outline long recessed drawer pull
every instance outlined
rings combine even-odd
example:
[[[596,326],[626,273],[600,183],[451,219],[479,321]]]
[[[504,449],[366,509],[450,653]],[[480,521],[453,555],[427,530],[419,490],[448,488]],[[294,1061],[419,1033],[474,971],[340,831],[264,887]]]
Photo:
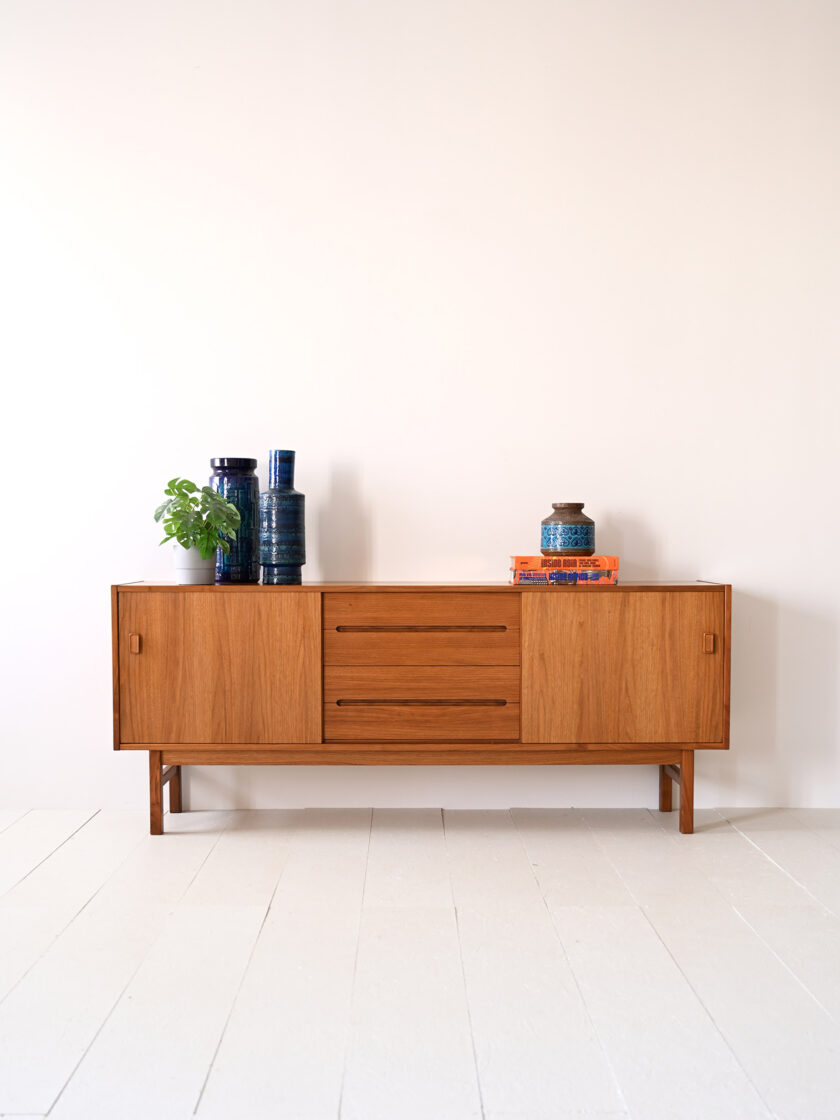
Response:
[[[337,706],[370,706],[374,705],[403,706],[438,706],[461,707],[465,706],[478,707],[499,707],[506,706],[508,701],[504,699],[411,699],[366,699],[354,698],[352,699],[339,699],[335,701]]]
[[[339,625],[334,628],[338,633],[419,633],[480,632],[484,633],[493,632],[506,632],[508,628],[506,625]]]

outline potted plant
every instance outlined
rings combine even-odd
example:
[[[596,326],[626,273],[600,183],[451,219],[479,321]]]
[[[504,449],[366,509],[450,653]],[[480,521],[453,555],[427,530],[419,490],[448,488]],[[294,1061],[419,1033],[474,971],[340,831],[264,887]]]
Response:
[[[219,547],[225,554],[230,551],[230,541],[235,540],[241,519],[237,508],[209,486],[198,487],[194,482],[176,477],[169,482],[164,492],[168,499],[155,510],[154,520],[162,523],[166,534],[160,544],[174,540],[176,582],[180,584],[212,584],[214,579],[216,551]]]

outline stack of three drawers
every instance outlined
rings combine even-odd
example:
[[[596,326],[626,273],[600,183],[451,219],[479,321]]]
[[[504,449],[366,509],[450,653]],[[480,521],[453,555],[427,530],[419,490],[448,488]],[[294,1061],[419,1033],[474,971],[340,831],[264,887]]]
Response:
[[[520,682],[520,596],[513,593],[417,591],[325,593],[323,602],[324,742],[390,742],[425,743],[514,742],[519,740]]]

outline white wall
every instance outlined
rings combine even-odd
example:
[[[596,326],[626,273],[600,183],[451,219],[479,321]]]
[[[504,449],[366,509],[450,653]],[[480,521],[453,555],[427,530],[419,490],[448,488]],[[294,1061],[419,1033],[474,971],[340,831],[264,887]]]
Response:
[[[735,585],[732,752],[698,757],[698,803],[840,805],[838,765],[837,370],[840,7],[835,0],[372,0],[238,0],[144,0],[143,4],[6,0],[0,9],[0,211],[3,531],[3,756],[0,801],[11,804],[144,804],[146,756],[110,753],[109,584],[170,573],[151,513],[169,476],[205,477],[211,454],[258,455],[264,479],[269,447],[298,449],[298,486],[308,495],[308,578],[505,580],[509,553],[534,550],[551,501],[583,498],[597,523],[599,550],[621,553],[625,577],[703,577]],[[653,805],[656,783],[651,769],[198,770],[190,780],[193,806],[238,804]]]

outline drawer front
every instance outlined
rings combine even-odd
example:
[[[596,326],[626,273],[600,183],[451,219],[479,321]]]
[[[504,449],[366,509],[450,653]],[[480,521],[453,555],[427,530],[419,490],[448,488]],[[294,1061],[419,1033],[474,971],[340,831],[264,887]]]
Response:
[[[518,666],[520,659],[519,631],[505,629],[457,630],[450,627],[445,629],[403,628],[396,630],[325,630],[323,636],[324,663],[326,667],[336,665],[357,666]]]
[[[520,595],[513,593],[441,593],[423,591],[414,593],[324,593],[323,624],[325,630],[358,626],[375,627],[415,627],[419,626],[496,627],[518,631],[520,624]]]
[[[520,674],[517,666],[357,666],[327,665],[324,670],[324,704],[333,705],[343,700],[403,700],[480,700],[505,701],[509,704],[518,704],[520,699]]]
[[[402,741],[516,741],[519,736],[519,704],[498,700],[395,700],[377,703],[363,700],[349,700],[324,704],[324,738],[326,742],[339,740]]]

